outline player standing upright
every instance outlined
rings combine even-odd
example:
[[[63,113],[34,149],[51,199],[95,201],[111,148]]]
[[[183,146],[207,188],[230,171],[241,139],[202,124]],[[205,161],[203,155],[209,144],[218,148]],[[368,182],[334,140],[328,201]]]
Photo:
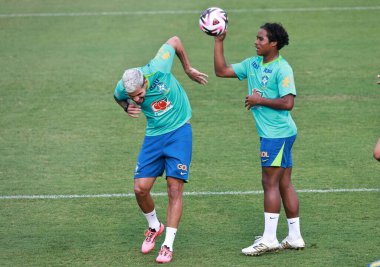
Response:
[[[145,66],[126,70],[115,88],[114,97],[117,102],[130,117],[138,117],[142,111],[147,119],[146,135],[137,160],[134,176],[134,190],[137,202],[147,220],[149,227],[145,234],[145,239],[141,248],[142,253],[146,254],[154,249],[156,238],[164,232],[164,225],[158,220],[153,199],[150,192],[158,176],[166,172],[167,190],[169,199],[167,211],[167,219],[166,236],[156,260],[159,264],[172,261],[173,244],[183,209],[183,191],[184,185],[188,180],[189,170],[192,153],[192,129],[189,121],[192,115],[191,107],[186,92],[171,72],[174,56],[177,55],[181,62],[185,73],[194,81],[201,84],[207,84],[206,75],[192,68],[181,40],[175,36],[162,45],[155,57]]]
[[[214,64],[215,72],[218,77],[243,79],[248,79],[248,94],[245,99],[245,107],[252,111],[260,139],[260,151],[262,171],[262,184],[264,191],[264,210],[265,226],[263,235],[255,240],[251,246],[242,249],[242,253],[248,255],[259,255],[263,253],[280,249],[302,249],[305,245],[300,232],[299,211],[299,199],[291,182],[292,164],[292,147],[297,135],[297,129],[290,113],[294,105],[294,100],[296,93],[292,69],[286,60],[280,55],[279,51],[283,46],[288,45],[288,34],[281,24],[273,23],[267,23],[261,26],[257,34],[255,44],[257,56],[250,57],[237,64],[227,65],[225,60],[223,42],[227,33],[215,37],[214,52]],[[279,245],[276,232],[282,200],[288,221],[289,234]]]

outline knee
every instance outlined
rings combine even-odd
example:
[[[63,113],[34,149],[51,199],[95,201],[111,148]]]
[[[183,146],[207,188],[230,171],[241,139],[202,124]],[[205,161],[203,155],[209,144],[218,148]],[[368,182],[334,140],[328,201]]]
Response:
[[[149,194],[149,190],[145,188],[138,186],[135,185],[134,190],[135,195],[138,196],[143,197]]]
[[[276,188],[277,189],[279,185],[278,184],[277,182],[273,181],[273,179],[271,179],[263,177],[262,180],[262,185],[264,190],[270,190],[274,188]]]
[[[280,182],[279,189],[280,187],[280,190],[285,192],[290,190],[294,190],[294,188],[292,184],[293,183],[284,182]]]
[[[171,199],[175,199],[182,198],[183,192],[183,188],[182,186],[172,185],[168,187],[168,197]]]

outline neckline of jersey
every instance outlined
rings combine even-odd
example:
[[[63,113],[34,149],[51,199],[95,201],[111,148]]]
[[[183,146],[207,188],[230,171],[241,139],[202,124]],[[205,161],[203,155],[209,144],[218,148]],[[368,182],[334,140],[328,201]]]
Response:
[[[261,68],[262,67],[267,66],[278,61],[282,59],[282,57],[279,53],[279,56],[275,59],[269,62],[265,63],[263,61],[263,56],[261,61],[260,63]]]

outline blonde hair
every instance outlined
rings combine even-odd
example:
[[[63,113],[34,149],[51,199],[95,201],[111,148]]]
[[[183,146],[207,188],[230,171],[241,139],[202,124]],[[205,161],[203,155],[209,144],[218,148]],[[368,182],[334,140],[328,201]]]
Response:
[[[122,77],[123,85],[127,93],[132,93],[138,88],[136,87],[142,86],[144,81],[144,77],[142,71],[136,68],[132,68],[132,69],[126,69]]]

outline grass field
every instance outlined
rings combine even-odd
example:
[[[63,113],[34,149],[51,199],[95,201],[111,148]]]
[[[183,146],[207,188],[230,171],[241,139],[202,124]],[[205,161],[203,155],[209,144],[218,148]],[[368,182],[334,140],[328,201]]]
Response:
[[[155,266],[156,251],[151,255],[142,255],[139,250],[147,224],[134,199],[132,177],[136,158],[144,135],[145,118],[131,119],[113,102],[113,90],[124,69],[143,65],[154,56],[160,45],[173,35],[180,35],[194,67],[209,74],[209,83],[205,86],[196,85],[183,73],[179,60],[175,60],[173,72],[186,89],[193,107],[194,154],[191,169],[190,183],[186,185],[185,209],[175,244],[173,266],[364,266],[380,258],[380,164],[372,158],[372,149],[380,133],[380,89],[375,76],[380,73],[380,38],[379,32],[380,2],[375,0],[315,1],[288,0],[250,1],[152,1],[84,0],[80,1],[0,0],[0,266]],[[228,37],[225,42],[225,52],[228,63],[236,63],[255,53],[253,45],[258,27],[268,21],[282,22],[290,34],[290,45],[282,50],[282,54],[294,68],[297,90],[296,106],[292,113],[299,131],[294,148],[293,182],[298,190],[301,206],[301,228],[307,249],[299,252],[287,251],[255,257],[246,257],[240,254],[241,248],[249,245],[263,230],[263,217],[258,137],[250,113],[243,109],[247,83],[232,79],[218,79],[213,72],[213,39],[199,30],[198,19],[200,12],[210,6],[220,6],[228,12],[230,21]],[[165,222],[166,196],[155,196],[159,218]],[[280,240],[287,235],[286,217],[282,212],[277,236]],[[158,179],[154,189],[155,194],[166,192],[164,179]]]

